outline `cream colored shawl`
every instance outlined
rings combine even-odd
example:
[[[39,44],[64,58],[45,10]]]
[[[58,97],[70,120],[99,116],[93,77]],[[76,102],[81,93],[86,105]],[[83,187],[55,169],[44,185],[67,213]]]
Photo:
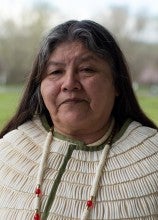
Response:
[[[106,164],[99,185],[97,197],[94,206],[90,212],[89,219],[122,220],[132,219],[147,220],[154,220],[158,219],[158,131],[144,126],[136,122],[126,122],[115,138],[110,150]],[[89,198],[89,194],[94,176],[104,145],[104,143],[90,147],[85,146],[84,143],[74,140],[69,139],[59,134],[55,134],[51,144],[44,176],[42,190],[43,190],[41,210],[45,211],[43,220],[75,220],[80,219],[82,213],[85,207],[86,202]],[[38,118],[22,125],[16,130],[11,131],[0,140],[0,220],[33,220],[34,208],[34,196],[35,184],[41,156],[47,132]]]

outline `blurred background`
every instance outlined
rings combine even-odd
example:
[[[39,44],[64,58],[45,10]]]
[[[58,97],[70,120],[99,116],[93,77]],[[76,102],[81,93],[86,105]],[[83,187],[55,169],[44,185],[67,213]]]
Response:
[[[38,49],[42,36],[46,34],[49,29],[60,23],[70,19],[91,19],[101,24],[110,30],[121,47],[125,55],[128,62],[135,91],[141,106],[149,117],[158,125],[158,0],[110,0],[81,0],[77,1],[73,0],[0,0],[0,129],[15,111],[21,96],[25,82],[32,66],[33,61]]]

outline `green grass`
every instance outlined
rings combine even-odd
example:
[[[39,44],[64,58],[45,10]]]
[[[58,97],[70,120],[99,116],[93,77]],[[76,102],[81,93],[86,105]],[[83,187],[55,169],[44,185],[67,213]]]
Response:
[[[14,113],[16,110],[16,108],[20,99],[21,95],[22,88],[16,87],[18,88],[12,87],[10,87],[6,89],[4,88],[0,88],[0,130],[6,124],[9,119]],[[156,96],[152,96],[147,93],[143,91],[138,91],[137,94],[140,104],[146,114],[158,125],[158,95]]]
[[[143,110],[149,118],[153,120],[154,123],[158,125],[158,96],[148,96],[138,95],[138,99],[141,107],[142,107]]]
[[[158,86],[154,85],[152,86],[146,86],[140,87],[137,91],[136,89],[136,94],[141,107],[148,117],[157,125],[158,125]]]
[[[20,99],[21,93],[21,89],[11,88],[10,88],[6,90],[3,87],[0,92],[0,130],[4,126],[14,113],[16,110],[18,103],[18,102]]]

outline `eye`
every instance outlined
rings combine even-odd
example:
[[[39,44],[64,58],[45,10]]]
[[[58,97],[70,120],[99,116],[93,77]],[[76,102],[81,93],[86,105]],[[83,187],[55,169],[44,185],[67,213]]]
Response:
[[[47,74],[49,75],[58,75],[63,73],[63,71],[59,69],[60,70],[56,70],[50,71],[51,72]]]
[[[91,67],[84,67],[83,68],[82,67],[80,71],[82,72],[89,73],[94,73],[96,71]]]

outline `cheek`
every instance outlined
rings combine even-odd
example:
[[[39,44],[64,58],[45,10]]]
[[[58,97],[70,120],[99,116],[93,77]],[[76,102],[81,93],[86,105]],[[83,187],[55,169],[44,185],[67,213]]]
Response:
[[[55,99],[56,95],[54,87],[48,82],[46,81],[42,81],[41,86],[41,94],[43,98],[45,105],[48,107],[55,102]]]
[[[45,82],[43,81],[42,81],[40,89],[41,90],[41,94],[43,98],[44,102],[46,102],[46,99],[49,93],[48,87],[47,86]]]
[[[86,86],[87,93],[88,93],[92,101],[94,100],[95,101],[101,101],[100,97],[104,94],[105,94],[105,84],[101,83],[102,82],[96,80],[96,81],[91,82],[93,83],[88,83],[90,84]]]
[[[108,84],[108,85],[103,83],[97,84],[97,83],[90,88],[94,88],[92,89],[91,89],[89,94],[90,94],[91,101],[92,107],[97,109],[100,108],[106,107],[109,106],[109,107],[113,105],[115,98],[116,94],[115,89],[112,85]]]

